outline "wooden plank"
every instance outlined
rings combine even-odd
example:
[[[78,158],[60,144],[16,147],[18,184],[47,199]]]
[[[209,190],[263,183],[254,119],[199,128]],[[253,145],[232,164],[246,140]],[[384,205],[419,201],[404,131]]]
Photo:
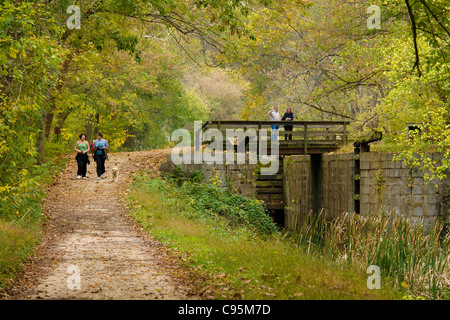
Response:
[[[307,133],[308,135],[307,128],[308,126],[305,122],[304,127],[304,141],[307,141],[308,138]],[[304,153],[306,156],[307,152],[307,143],[304,143]]]
[[[256,190],[257,194],[283,194],[283,188],[261,188]]]
[[[285,121],[270,121],[248,120],[250,121],[244,120],[213,120],[208,123],[212,125],[216,125],[219,123],[222,125],[230,126],[231,125],[239,126],[241,127],[253,125],[255,126],[262,125],[268,125],[279,124],[283,125],[288,123]],[[289,121],[289,124],[296,125],[303,125],[306,123],[313,126],[317,125],[328,126],[339,125],[343,126],[345,124],[350,124],[350,121]]]
[[[272,210],[280,210],[284,209],[284,205],[283,203],[279,204],[281,203],[266,203],[266,205],[267,209]]]
[[[329,146],[323,146],[319,147],[308,147],[308,154],[322,154],[328,152],[335,152],[338,148],[336,145],[335,147]],[[304,154],[304,152],[303,148],[280,148],[278,154],[281,155],[300,155]],[[269,148],[268,152],[269,156],[271,154],[271,150]]]
[[[284,194],[270,194],[269,196],[269,200],[284,200]]]
[[[347,135],[346,131],[347,132],[346,128],[346,124],[344,124],[343,127],[344,132],[343,139],[343,143],[346,144],[347,142]]]
[[[304,148],[304,140],[279,140],[279,145],[281,149],[281,147],[290,146],[296,146],[300,148]],[[325,139],[321,140],[308,140],[307,143],[308,145],[321,144],[325,145],[326,144],[338,144],[343,143],[343,140],[338,139],[334,140]],[[214,141],[208,140],[203,140],[202,143],[204,145],[208,145],[212,143]],[[222,145],[224,148],[225,151],[226,149],[226,140]],[[267,144],[268,149],[270,149],[270,143]],[[254,149],[258,150],[257,148]]]
[[[316,131],[308,130],[308,136],[327,136],[340,135],[344,135],[344,131],[342,130],[329,131],[321,130]],[[304,131],[303,130],[299,130],[289,131],[280,130],[279,133],[280,135],[285,134],[291,134],[294,136],[302,136],[304,135]]]
[[[256,179],[260,181],[271,180],[281,180],[283,179],[283,175],[281,174],[276,174],[274,175],[258,175]]]
[[[281,180],[257,180],[256,183],[256,187],[259,188],[276,187],[282,187],[283,185],[283,181]]]
[[[270,200],[270,196],[272,195],[269,194],[258,194],[257,193],[256,198],[261,201],[268,202]]]
[[[322,139],[321,140],[317,139],[315,140],[309,140],[306,142],[308,145],[318,143],[316,144],[333,143],[338,143],[342,142],[342,140]],[[305,140],[279,140],[279,144],[280,146],[295,145],[302,145],[303,147],[304,141]]]
[[[307,131],[307,137],[319,137],[327,138],[331,137],[336,136],[335,140],[344,141],[346,137],[343,131],[330,131],[333,133],[328,133],[325,131]],[[302,130],[298,131],[279,131],[278,133],[280,137],[280,141],[286,141],[284,136],[285,134],[292,135],[294,139],[292,140],[303,140],[306,133]],[[238,143],[240,141],[241,143],[246,140],[231,137],[227,137],[224,132],[223,137],[224,142],[227,140],[234,144]],[[251,136],[247,135],[242,138],[250,141],[254,141],[255,145],[258,142],[259,136]],[[203,138],[202,141],[203,143],[212,141],[208,139]],[[268,131],[266,137],[270,137],[272,132]],[[296,139],[294,138],[299,137],[303,139]]]

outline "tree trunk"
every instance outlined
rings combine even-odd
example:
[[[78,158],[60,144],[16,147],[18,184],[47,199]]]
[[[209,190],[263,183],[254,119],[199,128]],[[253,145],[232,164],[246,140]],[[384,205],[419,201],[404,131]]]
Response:
[[[42,164],[45,160],[45,137],[47,121],[48,111],[44,111],[43,115],[42,116],[42,123],[41,130],[38,135],[37,142],[38,155],[37,164]]]
[[[54,115],[53,111],[48,111],[44,119],[45,123],[45,138],[49,138],[51,128],[54,116]],[[53,110],[53,107],[52,108]]]
[[[92,141],[93,127],[92,119],[93,119],[92,115],[89,115],[88,119],[87,117],[85,128],[86,140],[90,142],[89,143]]]

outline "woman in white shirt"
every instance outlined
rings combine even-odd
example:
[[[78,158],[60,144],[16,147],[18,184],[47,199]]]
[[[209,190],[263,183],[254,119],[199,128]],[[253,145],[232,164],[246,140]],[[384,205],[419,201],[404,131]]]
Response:
[[[279,121],[281,120],[280,115],[278,111],[278,106],[274,106],[273,110],[269,111],[269,114],[268,112],[271,121]],[[271,140],[276,140],[278,136],[279,125],[272,125],[271,128],[272,129]]]

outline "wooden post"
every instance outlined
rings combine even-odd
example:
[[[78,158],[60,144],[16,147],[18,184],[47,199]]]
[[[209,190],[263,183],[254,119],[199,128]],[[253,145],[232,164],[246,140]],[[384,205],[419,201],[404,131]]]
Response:
[[[307,152],[307,124],[305,121],[304,126],[304,153],[306,156]]]
[[[344,122],[343,129],[344,133],[343,136],[343,140],[344,146],[347,142],[347,138],[346,127],[346,122]]]
[[[257,157],[258,155],[257,159],[259,160],[260,150],[259,152],[260,144],[260,140],[259,142],[260,137],[261,123],[262,122],[258,122],[257,138]]]

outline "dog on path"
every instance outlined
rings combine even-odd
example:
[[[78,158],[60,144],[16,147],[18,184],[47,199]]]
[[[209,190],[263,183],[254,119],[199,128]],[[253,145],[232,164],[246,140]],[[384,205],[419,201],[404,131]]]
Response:
[[[117,182],[118,180],[119,174],[119,170],[117,164],[117,162],[115,162],[114,167],[112,169],[112,178],[113,182]]]

